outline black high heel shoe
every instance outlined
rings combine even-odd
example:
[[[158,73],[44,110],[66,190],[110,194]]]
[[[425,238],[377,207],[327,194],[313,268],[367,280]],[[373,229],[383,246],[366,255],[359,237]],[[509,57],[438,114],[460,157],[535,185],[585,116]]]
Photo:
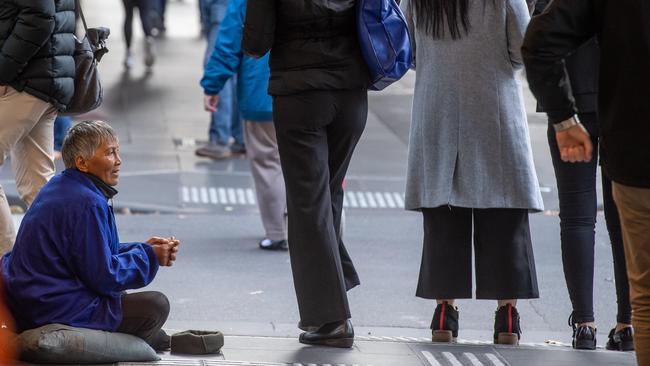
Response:
[[[354,332],[351,320],[345,320],[329,323],[323,325],[315,331],[307,332],[302,333],[299,338],[300,343],[312,345],[318,345],[342,348],[351,348],[354,340]]]

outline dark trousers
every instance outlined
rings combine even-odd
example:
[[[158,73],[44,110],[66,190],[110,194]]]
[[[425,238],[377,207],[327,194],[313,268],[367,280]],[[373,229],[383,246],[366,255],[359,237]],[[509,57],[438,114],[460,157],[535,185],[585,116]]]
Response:
[[[152,24],[152,18],[155,14],[155,9],[153,1],[158,1],[156,0],[123,0],[124,10],[125,10],[124,31],[125,40],[127,49],[131,49],[133,29],[133,21],[134,9],[137,7],[143,30],[145,36],[151,36]]]
[[[367,91],[313,91],[285,96],[274,96],[273,109],[278,145],[287,194],[288,220],[288,239],[294,283],[302,325],[314,326],[350,318],[350,313],[346,291],[359,284],[359,278],[339,234],[343,196],[342,183],[355,147],[364,130],[367,116]]]
[[[595,321],[593,306],[595,228],[597,209],[596,174],[598,167],[597,158],[588,163],[566,163],[561,160],[554,129],[549,125],[548,139],[557,182],[560,210],[561,243],[564,272],[568,290],[573,309],[573,321],[579,323]],[[617,322],[631,324],[631,310],[628,280],[626,272],[625,255],[618,212],[612,197],[612,183],[603,172],[602,179],[605,218],[613,253],[616,291],[618,305]],[[596,113],[579,114],[581,121],[591,135],[595,155],[598,151],[598,122]]]
[[[447,206],[422,209],[424,229],[424,238],[422,260],[416,296],[431,299],[456,299],[472,297],[472,231],[474,234],[474,251],[476,274],[476,299],[526,299],[539,297],[527,210],[519,209],[476,209]]]
[[[143,339],[155,350],[165,350],[169,348],[170,342],[169,336],[161,329],[167,319],[170,309],[170,305],[166,296],[160,292],[150,291],[142,292],[127,294],[122,297],[122,306],[123,318],[121,323],[116,331],[122,333],[131,334]]]

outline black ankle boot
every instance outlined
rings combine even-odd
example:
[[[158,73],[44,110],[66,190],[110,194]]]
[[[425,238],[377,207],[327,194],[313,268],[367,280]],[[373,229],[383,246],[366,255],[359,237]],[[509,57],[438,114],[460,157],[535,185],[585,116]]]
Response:
[[[572,327],[573,331],[572,340],[572,346],[574,349],[587,350],[595,350],[597,343],[596,335],[597,331],[596,328],[584,325],[580,326],[575,322],[573,313],[569,316],[568,324]]]
[[[299,338],[300,343],[314,345],[318,345],[343,348],[352,348],[354,337],[354,332],[351,320],[345,320],[329,323],[323,325],[315,331],[302,333]]]
[[[631,327],[627,327],[616,333],[616,328],[612,329],[609,334],[609,339],[606,345],[606,350],[625,351],[632,351],[635,349],[634,344],[634,339],[633,330]]]
[[[494,343],[497,344],[518,345],[521,336],[520,319],[517,309],[510,304],[508,304],[498,308],[495,314],[494,337]]]
[[[459,313],[456,307],[451,305],[447,302],[443,302],[442,304],[438,304],[435,310],[430,328],[432,329],[432,342],[455,342],[458,336],[459,322]]]

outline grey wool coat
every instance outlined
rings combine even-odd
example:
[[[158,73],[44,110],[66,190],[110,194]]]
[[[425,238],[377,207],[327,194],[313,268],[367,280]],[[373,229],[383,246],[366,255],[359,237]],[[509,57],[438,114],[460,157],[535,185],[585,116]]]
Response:
[[[417,15],[409,0],[402,0],[401,7],[408,21],[415,52],[416,78],[410,133],[405,204],[406,209],[416,210],[447,205],[471,208],[516,208],[537,211],[544,210],[534,165],[521,85],[516,76],[523,65],[520,50],[526,28],[530,18],[525,0],[469,0],[469,31],[459,39],[453,41],[448,33],[440,39],[435,39],[417,26]]]

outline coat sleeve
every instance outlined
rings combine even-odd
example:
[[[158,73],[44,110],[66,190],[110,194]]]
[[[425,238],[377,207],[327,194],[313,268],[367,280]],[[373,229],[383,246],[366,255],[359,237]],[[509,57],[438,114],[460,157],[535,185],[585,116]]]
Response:
[[[572,0],[570,1],[552,1],[543,13],[533,18],[526,34],[522,49],[522,53],[529,85],[540,105],[547,113],[551,124],[558,123],[569,118],[575,114],[576,110],[572,94],[569,78],[566,71],[563,59],[596,34],[593,5],[593,0]]]
[[[416,46],[415,29],[416,31],[415,24],[413,14],[413,8],[412,10],[411,0],[402,0],[400,4],[400,8],[406,20],[409,33],[409,35],[412,51],[413,58],[412,63],[412,68],[415,69],[416,65],[415,60],[416,62]]]
[[[0,52],[0,84],[7,84],[13,81],[27,64],[50,37],[54,31],[55,23],[55,1],[33,0],[13,0],[14,6],[20,9],[13,29],[4,43]]]
[[[221,24],[218,36],[212,53],[209,60],[204,69],[204,73],[201,84],[206,95],[217,95],[223,88],[225,84],[232,76],[236,74],[243,56],[241,49],[241,42],[243,26],[245,6],[245,2],[241,0],[229,0],[225,16]]]
[[[519,69],[523,67],[523,62],[521,54],[521,48],[525,32],[530,20],[530,16],[527,4],[524,0],[506,0],[506,28],[508,52],[510,60],[514,68]]]
[[[137,289],[147,285],[154,279],[159,267],[157,257],[151,246],[144,243],[130,243],[118,249],[117,253],[112,252],[109,234],[111,229],[107,211],[96,205],[91,205],[76,218],[76,229],[74,233],[70,252],[73,269],[85,286],[100,294],[107,296],[129,289]]]
[[[271,49],[274,43],[275,31],[277,19],[276,10],[276,4],[277,0],[248,0],[247,5],[246,15],[242,45],[243,52],[247,55],[256,58],[261,58]]]

